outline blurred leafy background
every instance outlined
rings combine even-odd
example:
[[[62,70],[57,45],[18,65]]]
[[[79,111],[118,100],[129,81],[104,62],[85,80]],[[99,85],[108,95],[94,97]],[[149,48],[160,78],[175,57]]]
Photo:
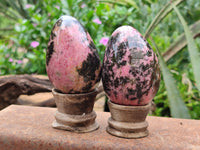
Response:
[[[172,1],[152,0],[120,0],[116,1],[112,0],[42,0],[44,1],[36,0],[0,0],[0,75],[17,74],[46,74],[45,63],[45,57],[48,39],[52,28],[57,19],[63,15],[71,15],[78,19],[88,31],[93,39],[102,61],[104,53],[106,42],[116,28],[123,25],[129,25],[134,27],[146,37],[158,55],[161,61],[161,69],[163,73],[162,79],[159,90],[154,100],[157,108],[152,115],[161,116],[166,116],[184,118],[200,119],[200,91],[198,90],[196,78],[194,76],[194,62],[192,65],[189,50],[187,46],[188,42],[195,46],[197,51],[197,57],[200,58],[200,40],[198,37],[200,34],[200,1],[190,0],[176,0]],[[186,21],[190,29],[189,33],[195,40],[190,37],[190,42],[184,35],[186,30],[182,25],[178,18],[180,18],[173,9],[176,5],[181,14]],[[177,90],[178,94],[169,88],[170,86]],[[197,62],[197,68],[199,67]]]

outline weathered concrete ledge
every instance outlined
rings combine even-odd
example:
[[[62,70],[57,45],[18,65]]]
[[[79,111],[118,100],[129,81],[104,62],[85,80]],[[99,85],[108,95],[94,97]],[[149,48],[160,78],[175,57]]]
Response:
[[[111,135],[106,132],[107,123],[107,119],[110,117],[110,113],[101,112],[97,112],[97,121],[101,127],[99,129],[93,132],[88,133],[80,134],[54,129],[50,126],[54,120],[54,114],[56,110],[55,108],[48,108],[25,106],[11,105],[5,109],[0,112],[0,149],[2,150],[17,149],[21,150],[50,149],[54,150],[57,149],[61,150],[62,149],[72,150],[85,149],[93,150],[97,149],[100,150],[135,149],[145,150],[168,149],[175,149],[173,150],[182,149],[189,149],[200,150],[200,120],[176,119],[160,117],[146,117],[149,124],[148,130],[149,128],[150,135],[147,137],[139,139],[126,139],[115,137]]]

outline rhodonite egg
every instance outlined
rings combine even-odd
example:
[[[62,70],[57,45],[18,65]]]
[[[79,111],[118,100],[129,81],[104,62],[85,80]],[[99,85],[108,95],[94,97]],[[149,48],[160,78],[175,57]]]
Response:
[[[46,68],[48,76],[54,87],[64,93],[84,93],[89,92],[95,89],[99,83],[100,77],[101,67],[100,60],[98,55],[97,50],[89,34],[81,24],[78,20],[73,17],[69,16],[61,16],[57,21],[52,29],[48,45],[46,57]]]
[[[137,30],[130,26],[121,26],[115,30],[112,34],[110,39],[107,45],[104,57],[102,73],[102,77],[103,85],[105,91],[110,100],[114,103],[122,105],[145,105],[149,103],[153,98],[157,92],[159,88],[160,80],[160,71],[157,57],[149,44]]]

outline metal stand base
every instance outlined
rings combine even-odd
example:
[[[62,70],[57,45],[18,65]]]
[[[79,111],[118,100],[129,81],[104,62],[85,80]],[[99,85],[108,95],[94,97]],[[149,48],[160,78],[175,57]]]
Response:
[[[80,94],[63,94],[53,89],[52,92],[54,96],[57,107],[57,110],[55,114],[55,118],[56,120],[52,123],[52,127],[57,129],[66,130],[79,133],[91,132],[99,128],[99,126],[95,121],[96,117],[96,113],[93,110],[94,102],[97,94],[96,90],[92,92],[88,93]]]
[[[111,117],[108,119],[108,123],[107,132],[115,136],[125,138],[141,138],[147,136],[148,136],[149,133],[147,129],[148,125],[147,121],[145,121],[147,115],[150,109],[151,104],[148,104],[144,106],[127,106],[115,104],[110,101],[108,101],[108,105],[111,113]]]

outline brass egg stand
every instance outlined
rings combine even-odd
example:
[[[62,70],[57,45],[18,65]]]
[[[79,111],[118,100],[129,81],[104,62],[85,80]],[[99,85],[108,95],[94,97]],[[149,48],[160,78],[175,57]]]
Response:
[[[52,91],[55,101],[57,108],[57,110],[55,114],[55,120],[52,124],[52,127],[58,129],[66,130],[79,133],[83,133],[92,131],[98,129],[99,127],[95,120],[96,116],[96,114],[93,110],[94,103],[96,96],[99,92],[95,89],[94,91],[88,93],[76,94],[64,94],[55,89],[52,90]]]
[[[111,116],[108,120],[108,123],[107,132],[115,136],[125,138],[140,138],[148,136],[149,133],[147,129],[148,125],[147,121],[145,121],[147,115],[150,109],[151,105],[150,103],[146,105],[142,106],[129,106],[119,105],[114,103],[109,100],[108,102],[108,106],[110,110],[111,114]]]

